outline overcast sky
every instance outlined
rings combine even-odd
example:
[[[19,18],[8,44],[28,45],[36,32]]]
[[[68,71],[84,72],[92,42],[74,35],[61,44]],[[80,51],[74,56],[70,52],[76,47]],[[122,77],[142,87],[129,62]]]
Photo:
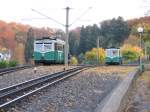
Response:
[[[3,21],[9,22],[13,21],[38,27],[43,27],[60,28],[64,30],[65,28],[62,26],[48,19],[43,19],[46,18],[42,16],[35,12],[31,10],[31,8],[36,10],[58,21],[63,24],[65,24],[65,17],[66,12],[65,12],[64,8],[68,6],[72,8],[69,13],[69,22],[70,24],[84,12],[90,7],[92,7],[92,9],[88,10],[86,14],[71,26],[70,29],[83,25],[91,25],[95,23],[99,24],[98,23],[106,19],[112,19],[113,17],[117,18],[118,16],[122,16],[125,20],[137,17],[144,16],[144,14],[145,8],[142,7],[148,4],[145,0],[0,0],[1,5],[0,8],[0,20],[5,20]],[[35,18],[42,18],[40,19],[33,19]]]

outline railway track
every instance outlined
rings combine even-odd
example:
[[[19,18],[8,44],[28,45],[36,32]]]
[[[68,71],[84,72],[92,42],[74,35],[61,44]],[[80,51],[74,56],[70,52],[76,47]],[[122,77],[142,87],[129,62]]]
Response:
[[[14,72],[20,70],[27,69],[25,68],[35,67],[31,65],[25,65],[23,66],[13,67],[2,69],[0,69],[0,76],[1,76],[8,73]],[[121,66],[138,66],[140,64],[121,64],[123,65],[118,65]],[[108,65],[97,65],[100,66],[110,66]],[[80,66],[85,66],[83,65],[77,65]],[[89,64],[89,66],[90,66],[90,65]]]
[[[8,107],[25,98],[43,89],[67,78],[79,73],[85,69],[87,69],[87,67],[83,66],[79,66],[81,67],[78,67],[71,69],[59,72],[52,74],[45,75],[39,78],[36,78],[25,82],[8,87],[1,89],[0,90],[0,109],[4,110]]]
[[[20,70],[22,70],[27,68],[34,67],[31,65],[24,65],[24,66],[10,67],[11,68],[0,69],[0,76],[8,73],[14,72]]]

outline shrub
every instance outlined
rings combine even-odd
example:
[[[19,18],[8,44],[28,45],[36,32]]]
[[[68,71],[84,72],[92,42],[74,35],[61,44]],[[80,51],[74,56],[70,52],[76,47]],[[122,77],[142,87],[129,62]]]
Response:
[[[85,57],[83,53],[81,53],[78,57],[78,63],[82,63],[83,64],[85,60]]]
[[[5,60],[1,61],[0,62],[0,68],[4,68],[8,67],[8,61],[3,61]]]
[[[2,60],[4,61],[0,61],[0,68],[2,68],[13,67],[17,66],[18,62],[14,60],[10,61],[8,61]]]
[[[70,61],[71,62],[69,63],[74,65],[78,64],[78,61],[76,57],[72,57]]]
[[[9,60],[9,65],[7,66],[12,67],[13,67],[17,66],[18,62],[16,60],[12,60],[10,62]]]
[[[86,59],[88,60],[92,60],[96,59],[96,55],[97,56],[95,52],[91,51],[87,51],[85,55]]]
[[[90,51],[87,51],[85,54],[86,61],[87,60],[92,60],[94,63],[94,61],[97,62],[97,54],[99,57],[98,58],[100,63],[103,63],[105,59],[105,52],[103,48],[98,48],[100,49],[94,48]]]
[[[142,50],[137,46],[133,46],[129,44],[125,44],[125,45],[121,47],[121,50],[122,56],[125,60],[126,61],[130,61],[128,62],[133,61],[134,61],[138,60],[139,56],[142,56]]]

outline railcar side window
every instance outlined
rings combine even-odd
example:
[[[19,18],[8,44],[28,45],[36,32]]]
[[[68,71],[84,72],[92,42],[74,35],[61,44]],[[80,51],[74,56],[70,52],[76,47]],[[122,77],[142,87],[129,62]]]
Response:
[[[63,51],[63,45],[61,44],[56,43],[55,46],[55,50],[62,51]]]

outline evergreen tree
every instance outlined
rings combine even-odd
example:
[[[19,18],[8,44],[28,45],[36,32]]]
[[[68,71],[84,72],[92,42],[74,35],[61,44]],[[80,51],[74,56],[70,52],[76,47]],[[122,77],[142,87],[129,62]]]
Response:
[[[79,44],[79,39],[78,38],[80,37],[77,37],[76,32],[71,31],[69,34],[69,50],[71,55],[73,55],[77,56]]]
[[[34,33],[32,28],[30,28],[27,33],[27,40],[25,44],[25,51],[24,49],[25,59],[26,63],[30,63],[30,58],[31,60],[33,56],[34,42]]]
[[[112,20],[107,20],[101,23],[101,26],[102,34],[105,38],[105,40],[107,40],[105,44],[107,47],[119,47],[124,41],[128,36],[130,32],[129,26],[128,25],[126,21],[124,21],[122,17],[118,17],[117,19],[113,18]]]
[[[81,29],[80,37],[79,52],[78,54],[82,53],[86,53],[84,52],[88,51],[97,46],[97,38],[99,37],[100,31],[100,30],[96,24],[92,26],[87,26],[84,28],[83,26]]]
[[[85,52],[85,47],[86,41],[85,36],[86,38],[86,34],[84,26],[82,26],[80,34],[80,41],[79,45],[78,54]]]

